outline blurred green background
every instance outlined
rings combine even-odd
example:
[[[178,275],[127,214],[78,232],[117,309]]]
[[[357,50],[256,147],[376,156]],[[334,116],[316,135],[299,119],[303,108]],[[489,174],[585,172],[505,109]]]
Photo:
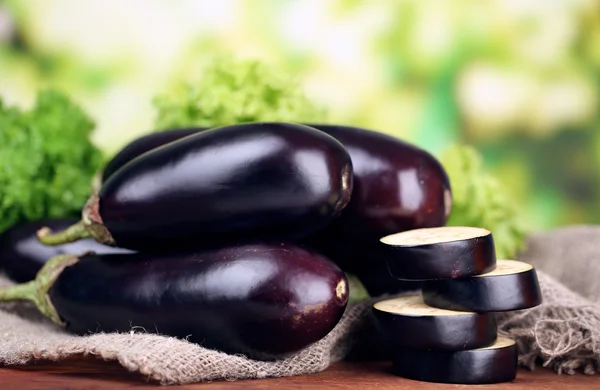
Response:
[[[85,108],[96,124],[92,140],[109,155],[138,135],[153,130],[156,114],[152,99],[180,78],[201,76],[202,64],[214,54],[226,53],[267,62],[298,78],[309,98],[329,111],[329,121],[376,129],[415,143],[437,155],[454,142],[471,144],[482,153],[485,168],[499,178],[529,225],[538,230],[573,223],[599,223],[600,211],[600,0],[478,0],[474,1],[396,0],[357,1],[351,0],[262,1],[128,0],[83,1],[79,0],[0,0],[0,93],[6,103],[28,107],[41,87],[57,86]]]

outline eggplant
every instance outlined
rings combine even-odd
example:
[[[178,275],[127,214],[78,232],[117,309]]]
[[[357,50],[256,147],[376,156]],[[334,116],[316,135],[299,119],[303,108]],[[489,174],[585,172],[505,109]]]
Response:
[[[61,219],[47,219],[24,222],[16,225],[5,231],[0,237],[0,266],[13,281],[21,283],[33,280],[37,273],[50,258],[63,254],[77,254],[89,251],[102,254],[107,253],[133,253],[133,251],[101,244],[92,239],[88,239],[66,244],[54,246],[45,245],[38,241],[36,233],[39,229],[45,226],[58,230],[67,228],[78,221],[72,218],[63,218]]]
[[[354,186],[350,202],[339,218],[323,230],[311,236],[307,243],[340,265],[346,270],[358,276],[372,296],[417,289],[420,283],[396,280],[390,276],[385,262],[381,257],[380,238],[393,233],[420,228],[442,226],[446,222],[451,210],[452,198],[449,179],[442,165],[428,152],[414,145],[375,131],[348,126],[309,124],[331,135],[343,144],[351,156],[354,174]]]
[[[205,127],[191,127],[189,128],[179,128],[160,131],[147,134],[132,141],[123,148],[115,155],[111,159],[105,166],[101,174],[101,182],[103,183],[119,169],[133,159],[147,152],[156,148],[185,137],[208,129]]]
[[[455,279],[477,275],[492,271],[496,266],[496,258],[494,240],[491,232],[483,228],[454,226],[417,229],[382,237],[380,241],[387,251],[380,257],[387,262],[390,274],[394,278],[402,280],[414,280]]]
[[[513,340],[501,337],[491,346],[485,348],[460,351],[444,351],[409,349],[402,349],[398,350],[393,362],[393,371],[396,375],[410,379],[429,382],[457,384],[492,384],[512,381],[516,378],[518,363],[518,352],[516,344]]]
[[[81,256],[65,255],[54,258],[45,265],[34,282],[0,290],[0,300],[29,299],[34,301],[42,313],[74,334],[82,335],[100,332],[129,332],[135,327],[150,332],[189,340],[210,348],[233,354],[243,354],[256,359],[270,360],[290,355],[323,338],[334,328],[342,316],[348,301],[348,283],[345,273],[332,262],[319,254],[289,243],[258,243],[212,248],[201,251],[182,253],[86,254]]]
[[[311,126],[332,136],[341,142],[348,151],[352,160],[354,175],[354,186],[352,199],[340,218],[327,228],[332,237],[342,236],[360,241],[368,239],[377,240],[383,236],[398,232],[417,228],[443,226],[450,214],[452,200],[449,179],[442,165],[428,152],[414,145],[375,131],[349,126],[310,124]]]
[[[527,263],[513,260],[498,260],[496,268],[490,272],[468,278],[435,280],[423,282],[422,291],[425,303],[430,306],[451,310],[460,310],[482,312],[496,312],[520,310],[534,307],[542,303],[542,296],[536,272],[533,266]]]
[[[297,240],[325,226],[345,208],[350,199],[353,184],[352,163],[347,151],[335,138],[308,126],[283,123],[248,123],[212,129],[188,136],[141,155],[119,169],[103,184],[98,193],[93,193],[83,211],[82,222],[54,235],[50,229],[42,229],[37,236],[45,244],[58,244],[90,236],[102,243],[137,250],[231,243],[240,239]]]
[[[348,205],[339,218],[317,233],[302,241],[323,253],[348,271],[357,275],[372,296],[377,296],[420,288],[420,284],[412,281],[400,281],[390,277],[386,263],[376,255],[381,250],[379,240],[383,236],[407,230],[444,225],[451,211],[452,199],[449,179],[443,167],[436,158],[423,149],[393,137],[371,130],[351,126],[320,124],[307,124],[332,136],[342,143],[349,153],[352,161],[354,176],[352,196]],[[161,138],[157,134],[151,138]],[[175,137],[180,134],[171,134]]]
[[[424,304],[422,295],[418,294],[383,300],[375,303],[372,310],[376,321],[377,329],[390,344],[400,348],[429,349],[454,351],[484,347],[492,344],[497,339],[497,327],[494,313],[480,313],[439,309]]]

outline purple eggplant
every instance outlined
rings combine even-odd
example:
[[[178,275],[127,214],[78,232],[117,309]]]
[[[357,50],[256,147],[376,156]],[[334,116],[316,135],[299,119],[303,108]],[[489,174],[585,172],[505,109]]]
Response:
[[[188,128],[183,128],[171,129],[147,134],[132,141],[119,151],[105,166],[102,172],[101,179],[103,183],[120,168],[130,161],[148,151],[185,137],[208,129],[204,127],[192,127]]]
[[[420,288],[420,283],[394,280],[389,274],[385,262],[377,258],[382,249],[379,242],[380,237],[399,232],[418,228],[443,226],[448,218],[452,203],[451,188],[447,174],[439,162],[425,150],[393,137],[370,130],[349,126],[318,124],[308,125],[331,135],[343,144],[351,156],[354,174],[353,191],[351,201],[340,218],[324,230],[313,235],[305,242],[323,252],[333,260],[359,277],[372,296]]]
[[[227,247],[216,247],[197,252],[161,254],[144,253],[71,256],[59,256],[48,262],[38,275],[35,282],[10,288],[0,289],[0,300],[32,299],[46,316],[76,335],[100,332],[128,332],[135,327],[150,332],[186,339],[220,351],[244,354],[257,359],[279,358],[296,352],[323,338],[333,329],[342,316],[348,301],[348,281],[343,271],[325,257],[292,244],[263,242]]]
[[[414,145],[375,131],[350,126],[317,124],[307,124],[332,136],[342,143],[351,156],[355,178],[354,195],[341,221],[337,223],[336,230],[361,238],[366,234],[377,240],[386,235],[417,228],[441,226],[445,224],[451,209],[451,195],[449,179],[443,167],[430,153]],[[128,161],[151,149],[198,132],[208,130],[205,128],[183,128],[149,134],[133,142],[120,152],[107,166],[104,171],[104,177],[108,177]]]
[[[416,146],[393,137],[362,128],[343,126],[309,124],[339,140],[346,148],[351,156],[354,174],[354,186],[351,200],[339,218],[323,230],[311,236],[308,243],[347,270],[358,276],[370,294],[374,296],[419,288],[421,283],[395,280],[390,276],[383,258],[379,255],[383,249],[379,241],[380,237],[399,232],[418,228],[443,226],[450,214],[452,199],[449,179],[442,165],[428,152]]]
[[[215,243],[224,244],[251,238],[296,240],[325,226],[344,209],[350,200],[353,180],[351,159],[343,145],[334,138],[316,129],[302,125],[282,123],[250,123],[217,128],[191,135],[148,152],[131,161],[116,172],[104,183],[97,194],[93,194],[84,209],[82,221],[60,233],[52,234],[49,228],[41,230],[37,237],[46,244],[58,244],[90,236],[103,243],[131,249],[170,248],[176,245],[192,245],[196,247]]]
[[[48,259],[58,255],[67,254],[77,254],[89,251],[101,254],[110,253],[133,253],[133,251],[114,247],[101,244],[92,239],[87,239],[62,245],[54,246],[45,245],[39,242],[35,233],[41,228],[45,226],[58,230],[67,228],[78,220],[65,217],[64,219],[48,219],[26,222],[15,225],[3,233],[0,237],[0,266],[12,280],[21,283],[33,280],[38,272]]]
[[[341,235],[362,240],[366,238],[379,240],[383,236],[402,231],[423,227],[434,227],[444,225],[450,213],[452,200],[449,179],[442,165],[428,152],[414,145],[375,131],[355,127],[331,125],[311,125],[311,126],[331,135],[343,144],[351,156],[355,181],[352,199],[342,215],[330,229],[330,235]]]

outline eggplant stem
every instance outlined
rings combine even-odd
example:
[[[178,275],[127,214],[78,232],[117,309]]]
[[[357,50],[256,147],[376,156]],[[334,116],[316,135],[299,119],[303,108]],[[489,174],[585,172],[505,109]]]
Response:
[[[40,313],[58,325],[65,326],[49,298],[48,292],[63,270],[79,261],[79,255],[62,254],[51,258],[40,270],[37,275],[35,280],[20,284],[0,288],[0,302],[5,302],[19,300],[29,301],[35,304]]]
[[[92,179],[91,183],[91,187],[93,191],[99,191],[102,185],[103,169],[99,169],[95,174]]]
[[[12,286],[0,288],[0,302],[4,302],[18,300],[23,300],[28,301],[35,302],[36,298],[36,292],[37,284],[35,280],[29,282]]]
[[[92,237],[92,235],[84,221],[80,221],[61,231],[55,233],[50,229],[46,227],[40,229],[37,233],[38,240],[45,245],[59,245],[76,241],[82,239]]]

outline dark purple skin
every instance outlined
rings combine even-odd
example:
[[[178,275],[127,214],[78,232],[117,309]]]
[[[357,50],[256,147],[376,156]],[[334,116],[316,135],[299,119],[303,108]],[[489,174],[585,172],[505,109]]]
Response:
[[[496,256],[493,235],[490,233],[485,236],[418,246],[406,247],[384,244],[385,252],[378,257],[387,263],[390,275],[394,278],[402,280],[417,280],[421,281],[443,279],[458,279],[482,274],[494,270],[496,266]]]
[[[49,298],[69,331],[78,334],[102,332],[129,332],[132,327],[140,327],[149,332],[187,339],[209,348],[231,353],[239,353],[265,360],[282,357],[298,351],[321,339],[331,331],[341,318],[348,301],[347,278],[337,265],[320,255],[291,244],[271,243],[253,244],[209,249],[205,251],[185,254],[84,255],[77,263],[64,269],[49,291]]]
[[[393,372],[397,375],[410,379],[429,382],[460,384],[490,384],[513,381],[516,377],[518,364],[518,352],[516,343],[505,348],[481,350],[449,351],[442,351],[415,349],[398,349],[393,361]]]
[[[449,179],[442,165],[428,152],[414,145],[375,131],[349,126],[316,124],[307,125],[327,133],[341,142],[348,151],[352,160],[355,179],[354,184],[353,197],[343,215],[330,230],[328,234],[339,232],[343,234],[363,239],[365,233],[373,240],[377,240],[386,235],[417,228],[443,226],[449,215],[451,204],[451,195]],[[139,155],[159,146],[209,129],[203,128],[182,128],[153,133],[142,137],[134,141],[117,154],[104,170],[103,178],[106,179],[122,166]],[[404,176],[404,180],[399,180],[398,176]],[[357,224],[350,224],[346,222],[360,222]]]
[[[148,134],[136,139],[128,144],[123,148],[107,163],[102,172],[102,183],[110,177],[120,168],[130,161],[144,153],[166,144],[207,129],[204,127],[191,127],[189,128],[181,128],[165,130]]]
[[[331,136],[307,126],[283,123],[249,123],[217,128],[195,134],[153,150],[129,162],[109,178],[99,191],[99,201],[91,213],[92,219],[103,224],[111,234],[117,246],[135,249],[144,249],[177,245],[224,243],[253,238],[295,240],[325,226],[347,206],[351,195],[353,178],[351,160],[344,146]]]
[[[307,124],[334,137],[346,147],[352,159],[354,179],[351,201],[340,217],[323,231],[313,235],[306,243],[321,251],[345,269],[357,275],[371,295],[376,296],[419,288],[420,284],[416,282],[398,281],[390,276],[384,261],[378,259],[377,252],[381,250],[379,239],[390,234],[418,228],[444,226],[451,210],[451,190],[448,176],[439,162],[428,152],[411,144],[375,131],[349,126],[318,124]]]
[[[497,312],[521,310],[539,306],[542,302],[542,296],[535,268],[527,271],[513,274],[503,275],[483,276],[472,278],[448,279],[435,280],[424,282],[422,291],[425,303],[430,306],[443,309],[482,312]]]
[[[90,251],[103,254],[108,253],[133,253],[133,251],[125,249],[104,245],[92,239],[85,239],[71,243],[54,246],[41,244],[37,238],[36,233],[40,228],[47,226],[52,229],[61,230],[75,223],[77,219],[62,218],[64,219],[47,219],[20,223],[5,231],[0,237],[0,266],[13,281],[23,283],[35,279],[37,273],[44,264],[52,257],[63,254],[78,254]]]
[[[399,348],[429,349],[454,351],[485,347],[490,345],[497,339],[497,330],[496,319],[493,313],[473,313],[461,315],[431,316],[403,316],[373,308],[373,312],[377,329],[385,340]]]
[[[314,125],[309,125],[327,133],[341,142],[348,151],[352,160],[355,180],[351,201],[339,219],[327,229],[327,234],[333,237],[341,236],[346,239],[377,240],[386,235],[416,228],[443,226],[450,214],[451,196],[449,179],[442,165],[428,152],[411,144],[381,133],[356,127],[331,125]]]
[[[372,296],[417,289],[421,286],[418,282],[398,281],[391,277],[384,260],[378,255],[383,249],[378,239],[390,234],[418,228],[442,226],[446,223],[451,207],[451,190],[448,177],[442,165],[427,151],[393,137],[370,130],[347,126],[309,124],[339,140],[346,148],[351,156],[354,174],[354,182],[351,200],[341,216],[322,231],[311,237],[309,244],[337,263],[344,269],[357,275]]]

